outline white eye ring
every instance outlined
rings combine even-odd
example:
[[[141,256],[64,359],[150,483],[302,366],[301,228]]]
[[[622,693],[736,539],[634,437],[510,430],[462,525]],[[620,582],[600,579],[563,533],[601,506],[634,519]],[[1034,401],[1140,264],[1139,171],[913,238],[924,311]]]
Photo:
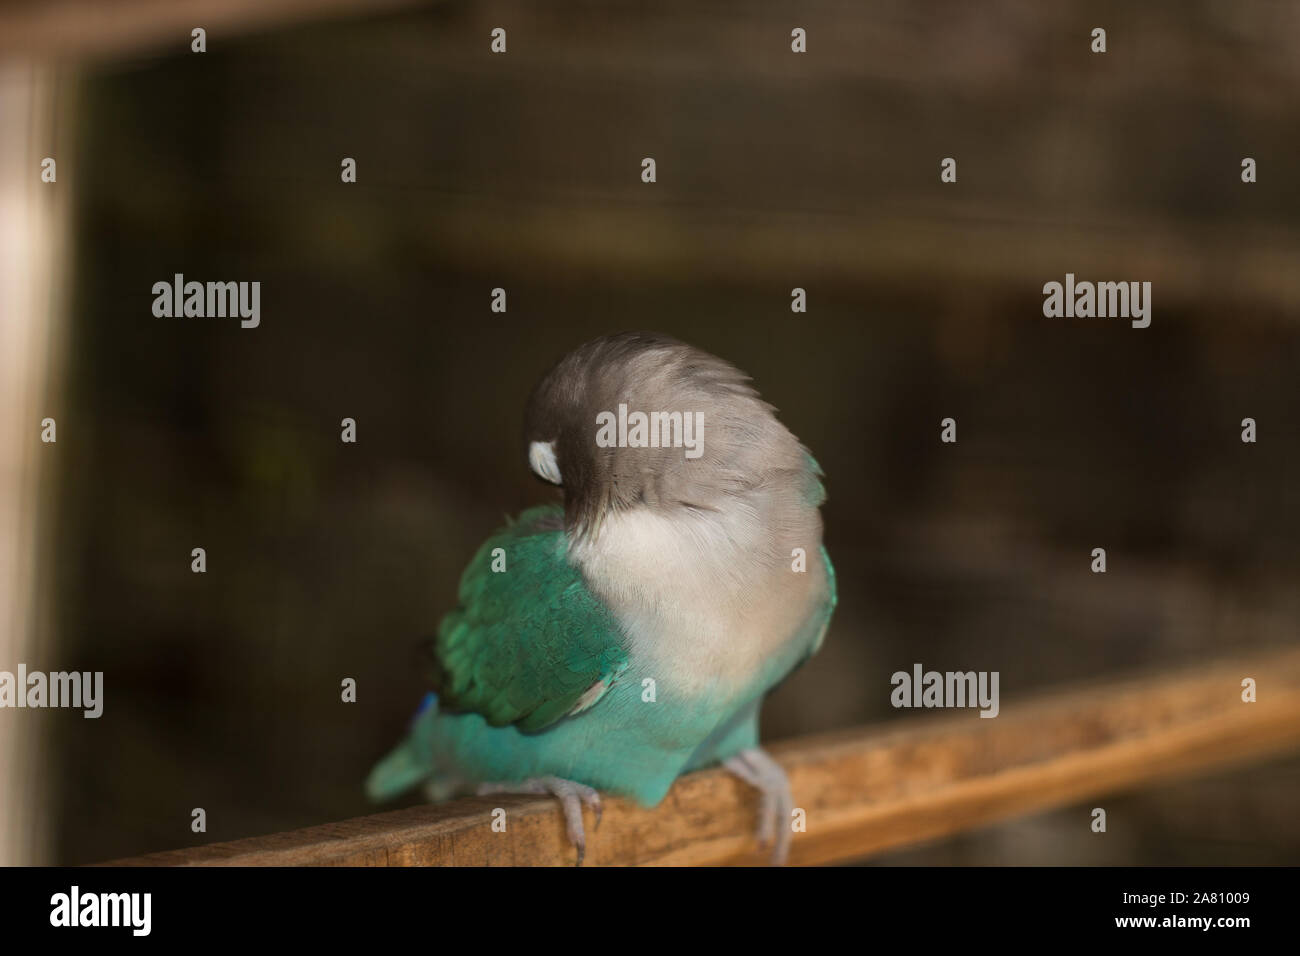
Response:
[[[529,451],[529,463],[532,470],[540,477],[547,481],[557,485],[561,485],[561,476],[555,454],[553,442],[539,442],[535,441],[530,444]]]

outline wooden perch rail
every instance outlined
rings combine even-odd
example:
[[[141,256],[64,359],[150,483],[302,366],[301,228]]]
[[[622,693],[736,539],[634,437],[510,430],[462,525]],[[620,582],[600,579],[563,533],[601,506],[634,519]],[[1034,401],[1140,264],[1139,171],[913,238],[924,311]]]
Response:
[[[1176,776],[1220,768],[1300,748],[1300,651],[1291,650],[1171,675],[1160,675],[1052,694],[1022,704],[1004,700],[1000,717],[981,720],[973,710],[936,719],[916,718],[885,726],[787,742],[770,748],[789,773],[796,805],[807,812],[807,833],[795,833],[790,862],[808,864],[852,860],[885,850]],[[573,865],[574,852],[565,839],[558,803],[549,798],[495,796],[399,810],[308,829],[121,860],[112,865]],[[602,826],[594,833],[588,816],[588,865],[692,865],[765,863],[753,844],[757,802],[753,792],[720,769],[683,777],[658,809],[648,810],[607,798]],[[507,832],[491,831],[491,810],[497,806],[507,809]],[[1241,681],[1248,676],[1257,682],[1258,702],[1243,703]]]

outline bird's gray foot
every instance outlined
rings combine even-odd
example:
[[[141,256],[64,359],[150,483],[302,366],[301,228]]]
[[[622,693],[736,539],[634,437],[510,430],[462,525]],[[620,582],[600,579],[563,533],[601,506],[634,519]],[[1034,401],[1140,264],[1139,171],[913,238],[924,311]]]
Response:
[[[724,761],[723,766],[742,780],[760,791],[759,819],[757,837],[760,847],[773,846],[772,861],[774,865],[783,865],[786,861],[792,836],[791,823],[793,800],[787,776],[779,764],[760,748],[746,749]]]
[[[582,810],[584,805],[592,809],[595,819],[595,829],[599,829],[602,812],[601,796],[594,788],[557,777],[545,776],[514,782],[480,784],[477,790],[478,795],[501,793],[537,794],[551,794],[560,801],[566,824],[567,837],[577,850],[577,866],[581,866],[585,856],[585,834]]]

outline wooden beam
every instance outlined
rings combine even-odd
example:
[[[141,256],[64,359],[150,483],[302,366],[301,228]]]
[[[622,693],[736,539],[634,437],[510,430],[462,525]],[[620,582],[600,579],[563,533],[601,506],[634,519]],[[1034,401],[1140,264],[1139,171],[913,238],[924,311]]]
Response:
[[[58,429],[66,429],[61,392],[65,346],[68,228],[72,203],[64,172],[72,154],[72,125],[75,113],[68,90],[73,81],[47,67],[0,61],[0,663],[9,669],[25,662],[37,669],[50,659],[52,606],[50,538],[55,485],[60,471],[59,444],[42,442],[43,420],[53,418]],[[47,723],[41,718],[19,719],[6,714],[0,729],[0,866],[27,864],[43,859],[47,849],[47,773],[42,759]],[[56,159],[55,182],[43,181],[43,159]]]
[[[906,718],[885,726],[787,742],[770,748],[789,773],[796,804],[807,812],[807,833],[795,833],[790,862],[808,864],[853,860],[884,850],[1182,775],[1213,770],[1300,749],[1300,650],[1290,650],[1174,674],[1161,674],[1052,694],[1022,704],[1005,698],[999,717],[983,720],[972,709],[953,716]],[[297,831],[118,860],[113,865],[572,865],[575,856],[565,839],[558,804],[549,798],[492,797],[410,808]],[[752,842],[757,803],[754,793],[721,770],[708,770],[683,777],[660,806],[651,811],[608,798],[600,830],[588,834],[588,865],[696,865],[765,863]],[[1258,683],[1258,702],[1243,703],[1241,681],[1249,676]],[[491,813],[496,806],[507,809],[507,832],[492,832]]]
[[[207,31],[210,44],[220,37],[340,16],[369,16],[416,4],[417,0],[118,0],[109,4],[96,0],[44,0],[40,2],[10,3],[0,9],[0,55],[15,55],[36,58],[96,58],[137,54],[147,51],[189,53],[192,28],[201,27]]]

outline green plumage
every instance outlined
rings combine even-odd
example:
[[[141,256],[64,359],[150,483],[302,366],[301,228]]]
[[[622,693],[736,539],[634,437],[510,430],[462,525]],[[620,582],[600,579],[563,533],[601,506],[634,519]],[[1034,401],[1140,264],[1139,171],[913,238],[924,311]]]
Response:
[[[744,685],[687,693],[672,670],[630,659],[619,622],[588,590],[580,572],[569,562],[561,508],[532,508],[487,540],[462,576],[458,607],[444,619],[434,646],[436,695],[431,693],[413,720],[407,737],[374,768],[366,784],[371,799],[385,799],[423,782],[434,800],[469,791],[479,782],[519,781],[551,775],[633,798],[647,807],[659,803],[679,774],[715,763],[758,743],[758,712],[762,697],[812,653],[821,641],[835,604],[834,575],[823,548],[827,591],[814,601],[802,626]],[[657,685],[658,699],[647,702],[645,685]],[[505,556],[506,571],[493,571],[493,559]]]
[[[606,686],[629,664],[617,624],[606,608],[592,597],[578,573],[565,558],[566,540],[556,529],[560,514],[558,507],[537,507],[524,512],[517,522],[489,537],[461,577],[458,609],[444,617],[435,646],[436,686],[444,711],[477,711],[492,726],[516,725],[523,731],[538,731],[567,715],[598,680]],[[505,562],[505,570],[492,570],[495,558]]]

